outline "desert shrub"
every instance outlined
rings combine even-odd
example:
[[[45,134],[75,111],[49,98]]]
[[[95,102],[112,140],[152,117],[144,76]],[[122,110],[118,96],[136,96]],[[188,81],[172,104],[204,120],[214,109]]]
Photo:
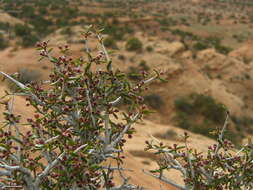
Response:
[[[201,134],[203,135],[211,138],[216,138],[212,135],[211,131],[212,133],[214,131],[216,126],[214,125],[213,124],[210,120],[204,119],[206,120],[202,120],[204,121],[200,123],[192,122],[191,123],[189,130],[194,133]]]
[[[4,49],[8,47],[8,43],[4,38],[2,34],[0,34],[0,50]]]
[[[30,35],[32,31],[30,27],[27,25],[20,24],[16,24],[14,27],[14,31],[17,36],[21,37],[25,36],[29,36]]]
[[[131,27],[127,25],[125,25],[122,30],[124,31],[124,33],[128,34],[132,34],[134,31],[135,30]]]
[[[34,29],[39,36],[43,37],[51,33],[52,31],[53,33],[53,26],[54,24],[53,19],[49,18],[45,18],[40,16],[37,16],[32,20],[30,22],[34,27]],[[68,25],[68,20],[62,16],[61,15],[60,20],[63,22],[61,23],[60,23],[63,28],[65,26]],[[58,24],[57,22],[56,24]]]
[[[194,44],[193,47],[194,49],[200,51],[198,50],[203,50],[208,48],[208,45],[202,42],[198,42]]]
[[[232,48],[222,45],[219,44],[215,46],[215,48],[218,52],[226,55],[231,51],[234,50]]]
[[[104,39],[104,44],[106,47],[116,49],[117,47],[116,41],[115,41],[113,37],[108,37]]]
[[[162,108],[164,104],[164,102],[161,96],[157,94],[152,94],[144,96],[144,102],[149,106],[154,109],[157,109],[158,110]]]
[[[145,60],[141,60],[139,64],[139,66],[140,70],[145,71],[149,71],[150,69],[150,68],[147,64]]]
[[[206,37],[208,38],[204,39],[204,42],[210,46],[215,48],[217,52],[224,54],[228,54],[232,49],[228,47],[221,44],[221,39],[217,37],[213,36],[209,36],[211,37]]]
[[[21,44],[23,47],[27,47],[32,46],[39,40],[37,36],[33,33],[31,28],[29,26],[20,24],[16,24],[14,27],[14,31],[17,36],[21,37],[21,40],[22,38]]]
[[[198,41],[196,40],[201,40],[200,37],[190,32],[185,31],[178,29],[172,29],[170,30],[172,34],[177,35],[183,38],[183,39],[187,37],[188,38],[194,40]]]
[[[181,97],[183,98],[179,98],[174,101],[174,102],[176,109],[181,111],[182,112],[188,113],[188,114],[192,113],[193,109],[193,106],[191,102],[189,102],[189,100],[185,97]]]
[[[31,18],[35,16],[35,8],[32,6],[24,4],[26,5],[22,6],[22,10],[20,14],[21,17],[26,17]]]
[[[24,47],[30,47],[35,45],[39,40],[40,39],[36,36],[32,34],[28,35],[30,36],[24,36],[22,39],[21,45]]]
[[[133,37],[129,39],[128,40],[126,44],[126,50],[131,51],[140,51],[142,50],[142,46],[143,46],[141,41],[137,38],[135,37]]]
[[[190,129],[192,125],[192,123],[191,123],[189,115],[184,112],[177,112],[176,116],[173,118],[176,122],[177,126],[183,129]]]
[[[10,25],[7,21],[6,23],[4,22],[0,22],[0,30],[4,30],[5,31],[9,30],[10,26]]]
[[[146,49],[148,52],[152,52],[153,51],[153,47],[151,46],[147,46]]]
[[[214,138],[214,136],[210,133],[215,129],[217,124],[221,124],[225,119],[227,110],[224,105],[217,102],[210,96],[199,94],[193,93],[188,96],[184,97],[177,98],[174,103],[176,110],[176,117],[175,115],[174,120],[177,126],[181,128],[189,130],[196,133],[202,134],[209,137]],[[236,132],[230,130],[230,135],[227,137],[231,140],[238,143],[240,140],[240,138],[231,138]]]
[[[104,29],[104,33],[108,34],[116,38],[116,39],[120,39],[118,38],[122,39],[122,33],[120,38],[120,32],[117,26],[108,24],[109,25],[106,25]]]
[[[229,116],[227,114],[224,126],[218,128],[215,133],[217,141],[215,144],[209,146],[205,152],[199,150],[195,148],[191,148],[188,143],[190,137],[186,131],[183,137],[184,145],[172,144],[174,145],[166,145],[159,141],[158,140],[146,141],[147,146],[145,149],[146,151],[151,150],[155,155],[160,156],[160,160],[157,160],[158,168],[145,173],[159,179],[168,184],[172,185],[178,189],[187,190],[193,190],[197,189],[206,190],[220,190],[225,189],[236,190],[253,189],[253,176],[251,175],[253,171],[252,162],[253,164],[253,157],[252,153],[253,149],[253,144],[250,140],[238,150],[235,149],[235,145],[226,139],[226,135],[224,133],[227,129],[229,120]],[[182,174],[184,185],[181,185],[176,182],[174,182],[164,176],[164,171],[169,171],[171,170],[177,170]]]
[[[123,40],[123,38],[125,34],[129,34],[133,33],[133,29],[127,26],[122,27],[112,24],[107,24],[104,29],[104,33],[109,35],[115,39],[116,40]]]
[[[175,26],[177,23],[177,21],[172,18],[164,18],[160,19],[157,19],[158,22],[163,26],[168,26],[166,27]]]
[[[13,77],[3,72],[0,73],[19,87],[21,95],[26,97],[26,106],[30,106],[36,111],[23,121],[20,116],[12,112],[13,101],[13,94],[6,92],[4,104],[6,109],[4,115],[5,121],[0,130],[1,187],[6,186],[30,190],[39,189],[87,189],[93,190],[108,189],[140,189],[128,183],[128,179],[122,177],[123,183],[118,186],[113,182],[115,171],[122,171],[123,156],[122,154],[126,138],[131,138],[135,130],[133,126],[148,111],[143,103],[143,88],[149,82],[158,78],[158,73],[151,78],[147,75],[143,76],[141,80],[134,83],[128,80],[125,74],[118,70],[114,70],[111,60],[101,40],[101,34],[90,28],[83,32],[85,40],[89,40],[90,33],[97,37],[102,51],[94,56],[87,50],[87,59],[72,58],[68,46],[62,47],[56,57],[46,41],[37,44],[42,59],[46,59],[53,65],[49,80],[45,82],[33,82],[26,85],[18,81],[19,77]],[[128,105],[126,105],[126,109],[119,112],[117,105],[126,99],[130,100]],[[116,167],[106,163],[108,159],[116,161]],[[98,64],[106,67],[93,69]],[[122,114],[123,121],[116,119]],[[27,83],[30,80],[22,79]]]
[[[246,38],[242,35],[239,35],[235,34],[232,36],[237,42],[242,43],[245,39]]]
[[[208,96],[200,94],[192,94],[191,97],[193,99],[193,103],[194,111],[203,115],[208,119],[213,121],[213,122],[221,124],[224,120],[226,116],[226,109],[224,105],[216,102],[211,96]]]
[[[240,117],[238,117],[234,115],[230,117],[232,118],[231,119],[234,123],[238,131],[240,130],[241,131],[245,131],[247,135],[248,132],[249,133],[253,133],[253,118],[251,117],[246,116]]]

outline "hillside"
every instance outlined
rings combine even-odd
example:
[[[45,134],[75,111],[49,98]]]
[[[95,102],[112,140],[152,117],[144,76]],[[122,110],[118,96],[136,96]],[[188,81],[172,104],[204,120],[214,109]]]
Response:
[[[126,148],[126,167],[134,170],[136,172],[129,172],[133,182],[150,189],[160,189],[160,181],[148,176],[141,171],[142,167],[147,170],[156,168],[156,158],[142,150],[146,147],[144,141],[152,136],[169,144],[180,143],[180,136],[185,130],[189,131],[191,138],[190,145],[198,149],[205,151],[209,144],[214,142],[209,133],[223,123],[224,110],[228,110],[231,114],[231,123],[227,137],[239,146],[247,137],[252,137],[253,131],[253,55],[251,51],[253,36],[252,30],[253,22],[252,6],[246,6],[240,3],[232,3],[221,1],[156,0],[116,1],[111,0],[67,1],[46,1],[40,0],[36,2],[32,0],[28,2],[16,1],[4,1],[0,3],[0,70],[10,74],[22,71],[29,79],[47,80],[50,72],[50,64],[44,61],[38,61],[39,53],[35,49],[35,45],[38,40],[49,40],[49,43],[57,53],[59,46],[69,45],[74,58],[85,58],[84,43],[81,32],[85,26],[91,24],[103,29],[105,45],[108,49],[112,58],[114,68],[126,72],[131,80],[135,81],[139,78],[130,74],[136,74],[143,70],[152,73],[153,69],[163,71],[163,77],[167,82],[154,82],[148,89],[145,96],[146,104],[156,113],[146,117],[142,123],[136,125],[137,132],[135,137],[128,141]],[[17,98],[15,108],[17,112],[29,117],[33,112],[24,108],[24,98]],[[88,42],[90,48],[94,54],[100,50],[94,39]],[[167,175],[175,181],[182,183],[180,175],[172,172]],[[8,83],[2,82],[0,86],[0,94],[3,95],[4,90],[8,88]],[[161,183],[164,189],[174,189],[169,186]],[[202,112],[210,108],[213,112],[206,114]],[[197,103],[196,97],[202,100]]]

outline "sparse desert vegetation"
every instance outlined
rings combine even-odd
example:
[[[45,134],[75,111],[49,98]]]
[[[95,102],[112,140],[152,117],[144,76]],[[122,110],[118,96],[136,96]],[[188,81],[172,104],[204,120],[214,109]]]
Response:
[[[129,122],[132,116],[122,117],[118,114],[125,111],[131,113],[140,102],[144,103],[145,113],[149,113],[138,122],[134,122],[135,128],[131,128],[117,147],[121,151],[115,161],[125,163],[126,168],[130,167],[134,172],[127,171],[125,175],[131,177],[129,184],[141,185],[146,189],[166,189],[171,190],[183,188],[188,189],[239,189],[239,185],[251,188],[251,176],[245,175],[250,169],[252,145],[250,139],[253,135],[253,88],[252,84],[253,66],[253,31],[253,3],[249,0],[124,0],[72,0],[28,0],[2,0],[0,4],[0,70],[28,86],[26,93],[33,93],[53,107],[60,106],[60,101],[56,101],[54,93],[58,93],[58,99],[72,85],[82,84],[75,77],[79,71],[76,67],[82,63],[92,61],[91,67],[85,65],[90,72],[101,71],[112,63],[115,72],[107,82],[115,84],[99,90],[102,95],[107,89],[111,94],[106,101],[118,94],[122,99],[110,113],[113,119],[109,122],[112,128],[110,140],[114,139],[125,122]],[[0,85],[2,99],[0,101],[3,105],[0,109],[3,114],[0,118],[2,122],[16,120],[26,124],[24,118],[40,115],[35,120],[47,126],[43,119],[51,116],[52,122],[59,116],[51,110],[46,115],[41,106],[26,101],[22,90],[7,79],[3,79]],[[202,167],[216,173],[214,166],[221,170],[218,159],[223,156],[235,162],[223,162],[237,169],[233,171],[241,176],[242,181],[234,181],[229,184],[218,182],[224,186],[219,186],[204,174],[188,167],[192,164],[194,168]],[[117,176],[114,183],[108,176],[113,175],[108,170],[104,172],[98,169],[97,163],[89,168],[89,176],[77,176],[88,180],[90,176],[95,176],[95,170],[101,171],[99,178],[105,182],[100,189],[115,189],[121,182]],[[2,159],[11,154],[19,142],[0,128],[1,140],[0,148]],[[39,155],[22,155],[27,163],[26,167],[33,171],[34,179],[40,175],[38,170],[46,169],[43,158]],[[61,189],[67,174],[57,176],[61,170],[56,168],[50,177],[46,178],[43,188],[52,189]],[[164,171],[168,165],[161,167],[161,161],[167,159],[167,163],[173,164],[162,151],[169,152],[169,157],[178,154],[178,160],[187,173],[180,175],[174,171]],[[59,129],[52,128],[54,133],[46,131],[35,131],[31,138],[22,140],[42,145],[35,140],[40,139],[40,135],[60,135],[60,131],[67,125],[58,119]],[[65,109],[74,118],[76,108],[81,108],[85,104],[72,105],[74,101],[67,95],[64,100],[66,104]],[[180,185],[168,183],[161,188],[159,180],[149,176],[157,174],[160,180],[170,177]],[[85,162],[76,161],[74,153],[69,161],[75,166],[67,165],[70,173]],[[159,75],[159,79],[144,86],[142,80],[151,74]],[[100,147],[86,148],[80,157],[93,163],[92,157],[84,158],[88,150],[98,150]],[[101,85],[106,78],[93,77],[84,75],[93,81],[89,88],[96,86],[95,81],[99,80]],[[60,144],[44,147],[58,154],[58,150],[62,151]],[[55,69],[59,60],[63,61],[67,58],[71,59],[59,70]],[[10,108],[11,101],[15,117],[11,119],[4,107]],[[94,112],[99,122],[98,126],[105,124],[104,116]],[[220,130],[229,113],[229,121],[223,134]],[[57,52],[54,58],[47,57],[45,53]],[[229,151],[240,154],[239,157],[228,156]],[[242,172],[238,166],[242,163],[248,166]],[[182,152],[195,158],[189,162]],[[96,186],[98,181],[92,180],[84,182]],[[45,51],[43,43],[36,42],[43,42],[52,46]],[[56,84],[61,84],[52,91],[45,92]],[[78,186],[85,184],[73,176]],[[63,137],[64,143],[77,143]],[[193,153],[193,151],[204,152],[203,157]],[[199,181],[194,181],[192,171],[198,176]],[[49,58],[49,62],[38,58],[40,56]],[[15,174],[16,180],[21,181],[22,176]],[[121,89],[130,90],[131,94],[123,93]],[[84,33],[89,27],[93,28],[91,33]],[[228,179],[219,173],[219,180]],[[61,184],[57,186],[54,180],[60,179]],[[2,146],[6,149],[12,147],[9,152],[3,151]],[[77,131],[74,136],[76,137],[84,131]],[[206,157],[205,152],[211,152],[211,157]],[[106,163],[115,164],[113,161],[105,159]],[[153,150],[151,152],[144,151],[145,147]],[[153,174],[141,171],[154,170]],[[21,138],[26,138],[26,128]],[[98,102],[94,101],[92,106],[96,107]],[[103,140],[103,136],[93,136]],[[13,98],[14,93],[21,96]],[[96,145],[95,138],[91,146]],[[5,95],[8,90],[9,100]],[[214,162],[206,162],[212,158]],[[98,188],[91,185],[90,189]],[[214,146],[219,147],[216,152]],[[159,169],[154,171],[158,164]],[[34,51],[39,47],[39,52]],[[230,172],[230,168],[224,172]],[[15,162],[11,161],[10,166]]]

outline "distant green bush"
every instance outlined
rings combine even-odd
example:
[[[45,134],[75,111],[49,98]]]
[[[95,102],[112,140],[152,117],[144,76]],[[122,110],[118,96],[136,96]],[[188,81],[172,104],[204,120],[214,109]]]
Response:
[[[181,110],[179,111],[184,112],[190,114],[192,112],[193,108],[193,106],[191,102],[185,97],[181,97],[183,98],[179,98],[174,101],[174,104],[177,110]]]
[[[20,12],[20,16],[24,18],[26,17],[27,18],[33,18],[35,15],[35,8],[33,6],[24,4],[22,7],[22,11]]]
[[[220,38],[213,36],[209,36],[211,37],[206,37],[208,38],[204,39],[204,43],[205,43],[210,46],[216,49],[216,51],[222,54],[226,54],[225,55],[229,53],[231,50],[232,52],[232,48],[222,45],[222,44],[221,40],[222,41]]]
[[[191,97],[192,101],[193,100],[192,104],[195,111],[198,113],[203,115],[208,119],[214,122],[214,123],[221,124],[224,122],[226,115],[226,109],[224,105],[216,102],[214,98],[213,100],[213,97],[200,94],[192,94]]]
[[[242,117],[238,117],[234,115],[235,116],[231,116],[232,121],[234,122],[237,129],[237,130],[241,130],[246,132],[247,133],[253,133],[253,118],[251,117],[246,116]]]
[[[7,21],[6,23],[4,22],[0,22],[0,30],[4,30],[5,31],[9,30],[10,26],[10,25]]]
[[[146,49],[148,52],[152,52],[153,51],[153,47],[151,46],[147,46]]]
[[[28,35],[30,36],[25,36],[23,37],[21,45],[24,47],[30,47],[35,45],[37,41],[38,43],[39,39],[37,36],[36,36],[32,34]]]
[[[168,26],[166,27],[174,26],[178,23],[177,20],[172,19],[174,18],[163,18],[161,19],[157,19],[158,22],[163,26]]]
[[[14,31],[17,36],[21,37],[30,35],[32,31],[30,27],[27,25],[20,24],[16,24],[14,27]]]
[[[195,50],[200,51],[198,50],[203,50],[208,48],[208,45],[202,42],[198,42],[194,44],[193,47]]]
[[[133,33],[133,29],[131,27],[125,26],[124,27],[115,25],[116,24],[106,24],[104,28],[104,33],[109,35],[113,37],[116,40],[123,40],[123,38],[125,34],[129,34]]]
[[[177,113],[175,117],[174,118],[175,122],[176,120],[176,125],[179,127],[183,129],[190,129],[192,125],[190,121],[190,119],[189,114],[188,114],[184,112],[177,111]]]
[[[8,43],[4,38],[2,34],[0,34],[0,50],[5,49],[7,46],[8,48]]]
[[[187,38],[186,37],[193,40],[197,40],[196,41],[201,39],[200,37],[190,32],[185,31],[178,29],[172,29],[170,30],[173,35],[177,35],[183,38]]]
[[[117,45],[115,40],[113,39],[115,38],[108,36],[110,37],[105,38],[104,41],[103,40],[105,46],[109,48],[117,49]]]
[[[144,102],[149,106],[154,109],[158,110],[161,109],[164,104],[164,102],[161,96],[157,94],[152,94],[144,96]]]
[[[39,38],[34,34],[35,33],[31,31],[33,30],[27,25],[17,24],[14,27],[14,31],[16,35],[20,37],[22,39],[21,44],[24,47],[28,47],[33,46],[38,40],[39,42]]]
[[[234,50],[232,48],[225,46],[224,46],[220,44],[218,45],[216,45],[215,48],[218,52],[226,55],[231,51]]]
[[[210,132],[216,129],[217,125],[222,125],[226,117],[227,110],[224,105],[217,102],[210,96],[205,96],[207,95],[193,93],[188,96],[177,98],[174,103],[176,110],[176,115],[173,120],[176,121],[176,125],[181,128],[189,130],[193,132],[201,134],[209,137],[214,138],[214,137]],[[236,143],[240,142],[242,136],[238,135],[236,136],[234,131],[231,130],[229,134],[227,134],[227,138]]]
[[[141,51],[142,49],[143,44],[142,43],[138,38],[134,37],[133,37],[129,39],[128,40],[126,44],[126,50],[131,51]]]
[[[147,64],[145,60],[141,60],[139,64],[139,68],[144,71],[149,71],[150,69],[150,68]]]

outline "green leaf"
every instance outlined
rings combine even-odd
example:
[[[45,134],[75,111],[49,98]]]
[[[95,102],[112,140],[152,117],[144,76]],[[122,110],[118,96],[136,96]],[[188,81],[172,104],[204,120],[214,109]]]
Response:
[[[42,158],[41,154],[40,156],[38,156],[35,158],[33,159],[36,161],[40,160]]]
[[[138,77],[143,76],[141,74],[133,73],[128,75],[131,77]]]
[[[39,61],[39,62],[45,58],[46,57],[40,57],[38,61]]]
[[[49,54],[53,49],[54,48],[50,48],[48,51]]]
[[[87,73],[91,66],[91,62],[90,62],[86,65],[85,69],[85,73]]]
[[[98,33],[100,33],[104,31],[104,28],[100,29],[99,28]]]
[[[157,74],[157,78],[162,82],[168,82],[168,80],[163,79],[160,77],[160,73],[156,70],[153,71]]]
[[[41,150],[44,146],[45,145],[35,144],[35,149],[37,150]]]
[[[96,170],[101,168],[102,167],[96,164],[94,164],[91,166],[89,167]]]
[[[111,71],[112,63],[112,61],[110,60],[107,65],[107,70],[110,71]]]
[[[159,77],[158,79],[162,82],[164,82],[164,83],[169,81],[170,80],[163,79]]]
[[[151,173],[157,173],[161,171],[158,169],[156,170],[150,170]]]
[[[53,57],[49,60],[53,63],[57,63],[58,61],[59,60],[55,57]]]
[[[184,147],[186,146],[179,146],[178,145],[177,150],[182,149],[186,148]],[[191,152],[190,150],[189,152]]]
[[[9,149],[8,145],[1,143],[0,142],[0,147],[2,147],[6,149],[7,151]]]
[[[19,143],[23,145],[23,142],[17,138],[13,136],[10,137],[10,138]]]
[[[107,181],[107,176],[104,170],[102,170],[102,174],[103,176],[105,181]]]
[[[122,78],[126,76],[126,74],[124,73],[118,73],[117,72],[116,77]]]

